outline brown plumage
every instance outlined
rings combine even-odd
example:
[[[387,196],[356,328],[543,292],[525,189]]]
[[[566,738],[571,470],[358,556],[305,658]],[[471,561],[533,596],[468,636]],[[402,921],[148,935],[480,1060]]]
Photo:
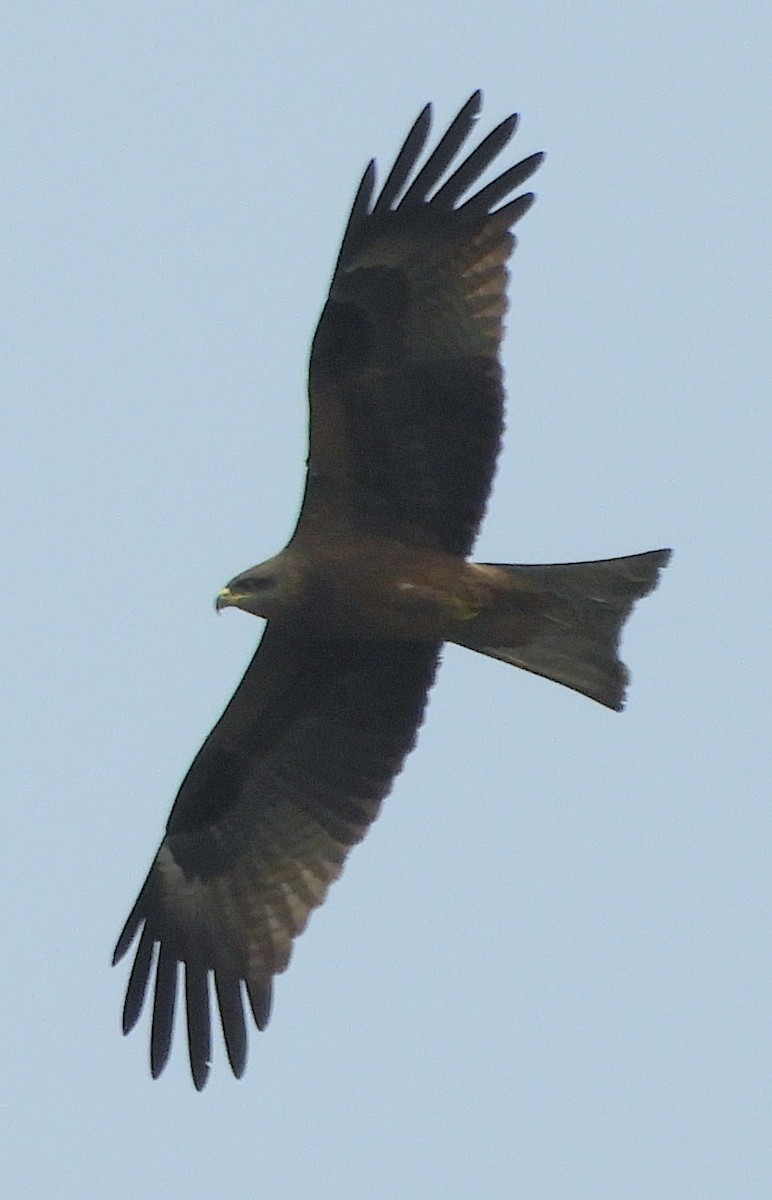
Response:
[[[475,92],[419,168],[431,121],[428,105],[417,119],[376,198],[371,162],[357,192],[313,345],[310,368],[310,452],[305,494],[294,537],[282,553],[235,578],[220,594],[217,607],[236,606],[268,619],[260,645],[230,703],[193,762],[178,793],[161,847],[115,948],[116,962],[140,935],[124,1006],[124,1032],[134,1027],[154,977],[150,1070],[157,1077],[167,1061],[182,962],[190,1063],[196,1088],[206,1083],[211,1052],[210,975],[232,1070],[241,1076],[246,1060],[245,992],[258,1028],[268,1023],[273,976],[287,967],[293,942],[340,873],[349,848],[364,836],[415,741],[443,641],[452,641],[563,683],[611,708],[622,708],[627,673],[616,655],[621,628],[635,601],[654,587],[667,550],[598,562],[534,567],[467,563],[487,502],[500,441],[504,400],[499,355],[513,226],[532,204],[532,194],[510,197],[539,166],[542,155],[532,155],[466,197],[515,132],[516,117],[501,122],[450,174],[446,174],[476,122],[482,97]]]

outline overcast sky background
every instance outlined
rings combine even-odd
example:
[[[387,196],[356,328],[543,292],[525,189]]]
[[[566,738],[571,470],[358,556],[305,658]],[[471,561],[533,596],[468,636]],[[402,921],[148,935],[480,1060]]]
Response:
[[[772,8],[759,3],[401,2],[352,9],[351,3],[27,3],[2,16],[0,128],[4,308],[0,432],[3,605],[0,1136],[4,1194],[17,1200],[269,1196],[276,1200],[620,1200],[765,1200],[772,1192],[772,808],[770,804],[770,521]],[[448,650],[422,737],[380,819],[298,944],[266,1033],[252,1036],[246,1078],[233,1081],[218,1039],[209,1087],[194,1093],[181,1038],[160,1082],[148,1078],[146,1022],[126,1041],[118,1031],[127,968],[109,969],[110,950],[154,853],[179,781],[250,657],[260,629],[240,612],[215,618],[211,600],[229,576],[279,549],[293,526],[303,481],[306,355],[354,188],[371,154],[387,166],[421,105],[434,100],[441,129],[475,87],[485,88],[484,131],[516,108],[524,115],[512,155],[549,152],[535,183],[540,201],[520,226],[506,344],[509,430],[478,558],[560,562],[673,546],[676,554],[657,594],[639,606],[623,643],[634,686],[622,717],[552,684],[458,649]]]

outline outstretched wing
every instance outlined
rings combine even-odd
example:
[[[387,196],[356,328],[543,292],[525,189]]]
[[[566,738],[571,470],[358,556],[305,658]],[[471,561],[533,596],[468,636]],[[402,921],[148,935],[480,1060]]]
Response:
[[[464,197],[515,134],[517,117],[505,119],[446,177],[448,169],[472,131],[481,107],[481,93],[473,95],[414,175],[430,128],[430,105],[417,118],[375,201],[373,162],[364,173],[345,231],[328,298],[315,335],[310,364],[310,455],[305,497],[295,538],[314,537],[321,526],[379,533],[468,555],[485,509],[500,443],[504,395],[498,354],[506,306],[507,260],[515,243],[511,228],[534,202],[532,193],[508,199],[539,166],[543,155],[535,154],[508,169],[469,198]]]
[[[226,710],[195,759],[175,801],[164,839],[115,949],[117,962],[140,934],[124,1006],[124,1033],[138,1021],[150,981],[155,975],[151,1038],[151,1068],[154,1078],[162,1071],[170,1051],[180,963],[184,964],[184,989],[191,1070],[196,1087],[202,1089],[208,1075],[211,1044],[209,975],[213,977],[228,1057],[235,1075],[241,1076],[246,1058],[244,987],[258,1029],[268,1022],[273,975],[287,967],[293,941],[342,869],[348,849],[365,835],[414,741],[437,664],[438,647],[429,645],[324,643],[280,631],[269,624],[254,658]]]

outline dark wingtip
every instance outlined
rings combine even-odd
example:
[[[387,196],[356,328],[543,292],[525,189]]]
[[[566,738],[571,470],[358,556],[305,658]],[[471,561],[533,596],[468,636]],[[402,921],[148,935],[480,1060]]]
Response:
[[[509,228],[516,224],[530,209],[536,201],[536,194],[532,192],[527,192],[508,203],[495,210],[493,215],[498,219],[505,220]]]
[[[152,967],[152,961],[154,949],[154,941],[145,924],[142,931],[127,985],[122,1015],[122,1030],[124,1035],[130,1032],[136,1024],[143,1008]]]
[[[209,1062],[194,1068],[191,1064],[191,1070],[194,1086],[197,1092],[201,1093],[204,1089],[208,1080],[209,1074]]]
[[[270,978],[264,983],[253,983],[247,982],[247,993],[254,1020],[259,1031],[264,1031],[268,1025],[272,1004],[272,982]]]
[[[215,986],[227,1056],[233,1073],[237,1078],[241,1078],[245,1069],[247,1053],[247,1038],[240,979],[236,974],[222,970],[216,970],[214,974]]]
[[[176,956],[161,942],[156,967],[156,983],[151,1028],[151,1043],[150,1047],[151,1073],[154,1079],[158,1077],[166,1065],[170,1053],[176,1003],[178,965]]]
[[[207,969],[195,963],[185,962],[185,998],[188,1039],[189,1062],[194,1085],[198,1091],[203,1090],[209,1074],[211,1054],[211,1022],[209,992],[209,973]]]
[[[114,967],[125,955],[133,942],[142,923],[143,918],[140,912],[140,904],[138,899],[128,917],[118,938],[112,956],[111,963]]]

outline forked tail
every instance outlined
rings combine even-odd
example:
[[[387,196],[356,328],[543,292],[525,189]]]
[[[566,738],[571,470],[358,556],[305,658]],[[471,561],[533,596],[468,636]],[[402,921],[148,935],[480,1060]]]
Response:
[[[635,602],[655,588],[660,570],[667,564],[671,552],[665,549],[620,558],[568,564],[520,565],[491,564],[508,573],[513,588],[503,592],[494,605],[469,623],[458,643],[558,682],[616,710],[623,709],[628,672],[617,656],[621,630]]]

